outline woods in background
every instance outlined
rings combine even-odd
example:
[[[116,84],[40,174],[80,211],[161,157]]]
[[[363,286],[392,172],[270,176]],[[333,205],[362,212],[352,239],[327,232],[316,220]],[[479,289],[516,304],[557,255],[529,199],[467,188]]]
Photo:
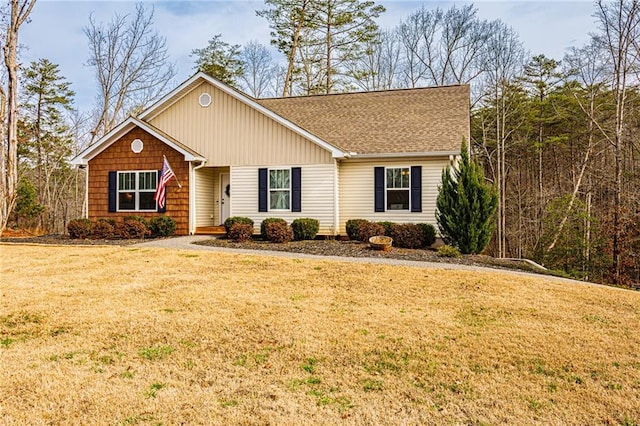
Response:
[[[417,9],[392,28],[379,28],[375,20],[386,10],[371,0],[266,0],[264,8],[255,12],[271,26],[271,44],[252,41],[243,46],[225,43],[221,34],[213,34],[207,46],[193,46],[195,67],[255,97],[291,96],[365,90],[380,90],[469,83],[472,90],[471,155],[483,165],[487,181],[495,187],[498,197],[494,233],[487,251],[494,256],[530,258],[575,277],[621,284],[640,281],[640,160],[638,73],[640,69],[640,6],[636,0],[597,1],[594,7],[595,24],[589,44],[571,48],[563,58],[550,58],[526,51],[515,30],[505,22],[480,19],[473,5]],[[2,44],[5,64],[0,93],[2,152],[2,225],[11,217],[12,223],[52,232],[62,232],[66,220],[81,216],[84,199],[83,176],[69,167],[69,158],[112,128],[123,117],[141,111],[165,91],[177,71],[168,56],[165,40],[154,30],[153,10],[138,4],[133,15],[115,16],[109,23],[100,23],[90,16],[85,31],[89,44],[88,65],[94,69],[98,88],[94,111],[79,112],[73,108],[73,90],[54,64],[43,58],[21,69],[15,56],[18,31],[34,2],[12,0],[3,9]]]

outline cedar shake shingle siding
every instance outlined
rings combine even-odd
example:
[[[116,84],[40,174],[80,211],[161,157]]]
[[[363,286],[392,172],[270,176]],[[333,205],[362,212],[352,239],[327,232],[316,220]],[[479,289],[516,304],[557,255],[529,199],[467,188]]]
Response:
[[[470,105],[468,84],[452,86],[341,94],[320,95],[256,100],[263,106],[340,149],[359,154],[384,154],[446,152],[459,152],[463,136],[469,140]]]
[[[176,235],[188,235],[189,195],[189,163],[184,161],[184,156],[142,129],[135,128],[112,144],[89,162],[89,219],[94,220],[101,218],[120,218],[131,215],[137,215],[150,219],[156,216],[164,215],[172,217],[176,222]],[[108,175],[109,171],[161,170],[163,157],[165,155],[182,186],[180,189],[175,178],[169,181],[167,188],[166,213],[146,212],[108,212]],[[131,142],[135,139],[143,140],[144,147],[141,153],[135,154],[131,149]]]

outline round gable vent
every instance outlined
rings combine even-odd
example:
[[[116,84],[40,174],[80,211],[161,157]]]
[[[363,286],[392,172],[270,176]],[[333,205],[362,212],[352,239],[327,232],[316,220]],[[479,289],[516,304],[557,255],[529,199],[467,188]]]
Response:
[[[207,107],[211,104],[212,100],[211,95],[208,93],[202,93],[199,97],[199,103],[201,107]]]
[[[131,145],[131,149],[134,153],[138,154],[139,153],[143,150],[143,143],[140,139],[136,139],[132,141]]]

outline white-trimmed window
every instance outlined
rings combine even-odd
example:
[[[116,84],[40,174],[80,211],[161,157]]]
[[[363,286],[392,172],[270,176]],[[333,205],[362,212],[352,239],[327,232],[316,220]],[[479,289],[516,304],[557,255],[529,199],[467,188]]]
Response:
[[[410,167],[388,167],[386,170],[386,210],[410,210]]]
[[[291,211],[291,169],[286,169],[269,169],[269,210],[282,211]]]
[[[157,206],[154,198],[157,182],[157,171],[129,171],[117,173],[117,193],[117,211],[157,211]]]

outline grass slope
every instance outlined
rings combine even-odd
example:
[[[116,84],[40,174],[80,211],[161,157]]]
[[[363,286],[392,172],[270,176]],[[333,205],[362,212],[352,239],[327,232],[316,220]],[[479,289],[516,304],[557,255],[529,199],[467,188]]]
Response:
[[[512,275],[275,258],[205,252],[111,247],[0,246],[1,267],[0,306],[0,423],[5,424],[453,424],[639,424],[640,418],[640,293]]]

